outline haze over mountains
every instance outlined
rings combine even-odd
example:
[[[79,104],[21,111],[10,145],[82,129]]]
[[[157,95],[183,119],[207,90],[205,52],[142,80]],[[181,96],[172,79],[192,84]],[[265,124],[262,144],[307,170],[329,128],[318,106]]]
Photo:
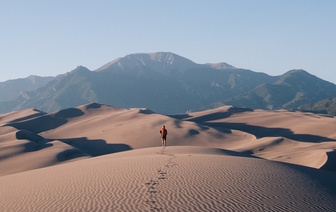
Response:
[[[7,93],[0,100],[0,113],[29,108],[35,108],[47,112],[51,112],[93,102],[97,102],[125,108],[148,108],[156,112],[166,114],[173,114],[184,113],[191,110],[195,111],[213,108],[224,105],[234,105],[240,107],[267,109],[285,109],[296,110],[301,109],[314,111],[314,107],[307,107],[320,101],[336,97],[336,85],[314,76],[303,70],[291,70],[279,76],[270,76],[264,73],[255,72],[250,70],[236,68],[226,63],[208,64],[198,64],[188,59],[169,52],[156,52],[158,53],[131,54],[114,60],[93,71],[81,66],[65,74],[52,78],[42,78],[44,82],[33,88],[14,80],[11,81],[13,87],[18,88],[22,91],[18,96],[18,92]],[[328,113],[334,115],[334,109],[329,103],[328,108],[319,108],[318,112]],[[0,84],[4,88],[8,85],[8,81]]]

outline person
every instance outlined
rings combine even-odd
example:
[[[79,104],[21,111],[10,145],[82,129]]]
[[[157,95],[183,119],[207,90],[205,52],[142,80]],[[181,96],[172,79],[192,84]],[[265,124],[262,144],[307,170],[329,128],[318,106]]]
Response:
[[[167,134],[167,130],[164,125],[163,125],[160,131],[161,138],[162,142],[162,146],[166,146],[166,140]]]

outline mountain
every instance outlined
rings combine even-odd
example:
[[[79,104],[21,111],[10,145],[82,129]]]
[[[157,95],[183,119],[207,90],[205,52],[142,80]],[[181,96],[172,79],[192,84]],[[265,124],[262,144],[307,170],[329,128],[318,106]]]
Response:
[[[298,109],[301,105],[314,103],[326,98],[331,98],[336,96],[336,85],[321,79],[303,70],[292,70],[280,76],[278,80],[274,83],[264,83],[249,91],[241,94],[233,98],[218,101],[204,108],[212,108],[223,105],[234,105],[240,107],[244,107],[264,109]]]
[[[160,113],[170,114],[183,113],[191,109],[196,109],[220,99],[233,97],[241,93],[252,89],[261,83],[266,82],[275,82],[276,78],[263,73],[257,73],[249,70],[239,69],[225,63],[215,64],[197,64],[185,58],[169,52],[158,52],[160,53],[140,54],[132,54],[115,60],[94,71],[91,71],[84,67],[78,67],[72,71],[63,75],[57,77],[46,85],[33,91],[23,93],[13,101],[0,103],[0,112],[5,112],[27,108],[35,108],[43,111],[50,112],[91,102],[98,102],[126,108],[133,107],[145,107]]]
[[[165,76],[172,77],[177,77],[182,75],[186,70],[195,68],[206,67],[217,69],[235,69],[235,67],[225,63],[215,63],[217,64],[208,63],[203,65],[197,64],[192,61],[188,59],[172,53],[168,52],[156,52],[158,53],[138,54],[131,54],[124,57],[118,58],[109,63],[108,63],[94,71],[101,72],[105,72],[116,73],[134,76],[138,76],[146,74],[153,78],[158,73]]]
[[[270,76],[264,73],[255,72],[245,69],[240,69],[226,63],[214,63],[198,64],[188,59],[169,52],[159,52],[155,53],[145,53],[131,54],[114,60],[93,71],[81,66],[65,74],[56,77],[45,85],[32,91],[22,92],[15,100],[0,102],[0,113],[27,108],[35,108],[42,111],[51,112],[88,103],[95,102],[126,108],[148,108],[158,113],[169,114],[176,114],[203,109],[207,109],[229,104],[242,107],[269,109],[296,109],[304,104],[317,102],[323,99],[336,97],[336,85],[318,78],[303,70],[292,70],[280,76]]]
[[[96,70],[98,72],[106,72],[121,73],[133,76],[138,76],[142,74],[150,74],[157,73],[162,74],[166,76],[172,76],[175,74],[180,73],[187,69],[194,68],[198,67],[198,65],[190,60],[175,54],[168,52],[157,52],[159,53],[139,54],[131,54],[121,58],[118,58],[107,64],[101,67]],[[153,75],[150,76],[153,77]]]
[[[90,102],[96,100],[95,96],[90,90],[90,80],[94,81],[93,72],[84,67],[80,66],[74,70],[68,73],[61,75],[57,76],[56,78],[45,85],[33,91],[23,92],[14,100],[7,102],[0,103],[0,112],[9,108],[14,108],[11,110],[19,110],[27,108],[39,108],[45,111],[55,111],[61,108],[65,108],[70,107],[77,104]]]
[[[45,85],[50,81],[54,79],[56,77],[43,77],[32,75],[31,76],[24,78],[17,79],[5,81],[6,82],[0,82],[0,102],[2,102],[12,100],[19,96],[21,92],[34,90]]]
[[[335,116],[336,114],[336,98],[326,98],[328,99],[324,99],[315,103],[313,103],[305,104],[299,107],[298,110],[310,112],[315,112],[319,113],[332,115]]]

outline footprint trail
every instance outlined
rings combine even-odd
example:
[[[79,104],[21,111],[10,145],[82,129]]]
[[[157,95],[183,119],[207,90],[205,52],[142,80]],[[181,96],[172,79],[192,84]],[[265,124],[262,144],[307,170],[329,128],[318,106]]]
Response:
[[[169,169],[177,165],[177,163],[173,161],[176,157],[175,155],[166,151],[164,146],[157,154],[164,156],[169,158],[161,165],[161,166],[157,168],[157,172],[153,178],[145,183],[145,185],[147,188],[146,195],[147,193],[145,202],[148,206],[150,211],[161,211],[164,209],[163,208],[159,206],[158,199],[158,197],[160,189],[160,181],[164,180],[168,180],[168,175]]]

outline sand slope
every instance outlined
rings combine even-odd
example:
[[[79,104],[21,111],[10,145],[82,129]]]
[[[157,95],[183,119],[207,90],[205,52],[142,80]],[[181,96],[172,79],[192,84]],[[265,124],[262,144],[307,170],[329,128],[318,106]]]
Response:
[[[335,180],[336,174],[319,170],[242,156],[236,153],[223,150],[200,147],[168,147],[164,149],[156,147],[118,153],[51,167],[0,177],[0,186],[4,192],[0,193],[1,204],[0,211],[106,211],[248,211],[332,211],[336,209],[335,197],[336,185]]]
[[[36,110],[30,110],[26,110],[0,115],[0,122],[3,126],[0,129],[0,176],[50,166],[89,157],[86,153],[67,144],[56,140],[48,141],[34,132],[26,130],[24,127],[17,129],[11,126],[12,124],[17,123],[33,122],[35,120],[39,120],[42,116],[42,120],[46,115],[46,114]],[[39,128],[40,124],[32,124],[28,123],[27,129]]]

